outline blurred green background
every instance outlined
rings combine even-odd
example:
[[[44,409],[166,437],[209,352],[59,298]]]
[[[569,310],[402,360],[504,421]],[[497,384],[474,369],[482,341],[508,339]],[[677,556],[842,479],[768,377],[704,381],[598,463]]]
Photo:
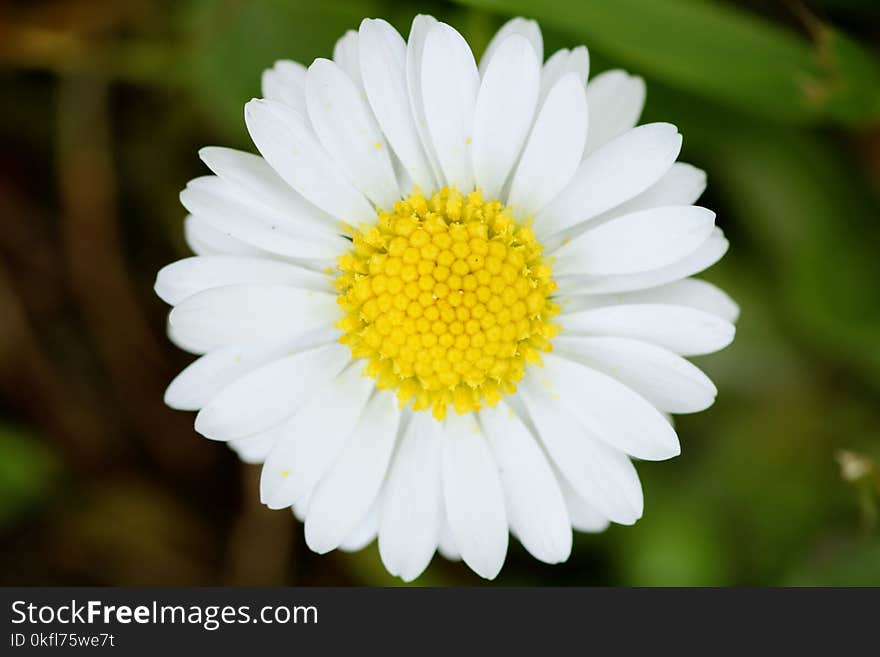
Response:
[[[335,39],[366,16],[388,18],[405,35],[416,12],[431,13],[461,29],[478,55],[506,16],[520,14],[539,19],[545,31],[545,52],[586,42],[592,54],[592,73],[619,66],[647,78],[648,98],[644,119],[677,123],[685,138],[682,159],[708,170],[709,188],[701,203],[714,209],[732,244],[728,256],[705,276],[723,286],[743,307],[736,341],[724,353],[697,359],[719,386],[718,402],[710,411],[677,419],[684,453],[668,463],[640,463],[646,498],[645,517],[632,528],[614,526],[603,535],[578,535],[570,562],[552,567],[537,563],[514,541],[498,585],[880,585],[880,30],[880,4],[874,0],[792,0],[788,2],[723,2],[719,0],[470,0],[455,2],[245,0],[0,2],[0,496],[0,584],[391,584],[374,546],[356,555],[311,555],[291,514],[264,510],[257,498],[258,467],[241,465],[223,445],[203,440],[192,431],[193,415],[163,407],[163,387],[191,359],[164,339],[166,307],[151,293],[156,270],[187,253],[177,195],[188,179],[205,173],[195,151],[208,143],[251,148],[242,119],[243,102],[259,94],[259,73],[276,59],[330,56]],[[416,584],[477,584],[467,567],[437,558]]]

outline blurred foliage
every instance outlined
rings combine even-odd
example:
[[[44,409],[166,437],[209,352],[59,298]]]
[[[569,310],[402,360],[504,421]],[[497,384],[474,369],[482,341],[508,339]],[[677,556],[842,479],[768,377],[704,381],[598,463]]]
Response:
[[[195,152],[204,143],[250,147],[242,116],[243,103],[259,93],[260,71],[279,58],[330,57],[335,39],[366,16],[386,17],[405,35],[415,13],[432,13],[461,29],[478,54],[507,15],[539,18],[545,31],[545,52],[586,42],[590,48],[593,73],[620,66],[647,78],[648,101],[643,120],[671,120],[685,135],[683,158],[709,171],[709,189],[704,199],[732,241],[729,255],[705,276],[727,289],[744,310],[732,348],[698,360],[721,390],[711,411],[676,419],[685,452],[670,463],[640,463],[646,497],[646,516],[634,527],[613,527],[601,535],[578,535],[571,561],[555,568],[536,563],[514,541],[499,584],[682,585],[880,585],[880,350],[880,58],[880,6],[872,0],[790,0],[786,2],[699,0],[463,0],[459,2],[258,0],[56,1],[0,4],[0,141],[0,442],[0,582],[33,584],[395,584],[381,566],[375,545],[357,554],[312,555],[290,514],[265,510],[258,502],[256,468],[239,464],[223,447],[194,435],[191,417],[162,407],[162,388],[188,359],[164,339],[164,308],[151,292],[153,277],[160,265],[185,255],[177,193],[189,178],[204,173]],[[461,565],[437,559],[417,584],[473,584],[479,580]]]
[[[0,527],[9,525],[32,508],[40,506],[53,493],[56,486],[54,476],[57,471],[57,464],[48,447],[33,436],[20,433],[8,427],[0,426]]]
[[[688,92],[780,120],[798,122],[819,118],[857,124],[880,118],[880,66],[870,54],[826,24],[811,20],[806,22],[813,32],[813,42],[797,32],[761,19],[733,5],[710,0],[679,0],[667,3],[654,0],[560,0],[554,3],[535,0],[461,0],[464,5],[536,17],[544,24],[577,35],[592,47],[628,68],[673,84]]]

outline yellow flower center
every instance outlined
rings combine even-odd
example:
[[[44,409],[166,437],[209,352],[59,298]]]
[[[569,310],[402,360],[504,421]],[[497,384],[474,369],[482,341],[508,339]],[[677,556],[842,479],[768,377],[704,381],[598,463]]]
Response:
[[[540,364],[540,352],[552,350],[550,340],[559,330],[550,320],[560,309],[550,299],[557,286],[534,233],[527,225],[518,225],[499,201],[484,202],[479,191],[465,196],[446,187],[429,199],[417,192],[396,203],[392,212],[379,211],[377,224],[353,231],[353,248],[338,259],[337,297],[345,316],[335,325],[344,332],[339,341],[349,346],[354,356],[369,361],[365,373],[376,378],[379,389],[396,389],[401,406],[411,402],[415,410],[432,410],[436,419],[444,418],[450,403],[459,414],[478,410],[485,404],[491,406],[516,389],[516,384],[523,376],[526,364]]]

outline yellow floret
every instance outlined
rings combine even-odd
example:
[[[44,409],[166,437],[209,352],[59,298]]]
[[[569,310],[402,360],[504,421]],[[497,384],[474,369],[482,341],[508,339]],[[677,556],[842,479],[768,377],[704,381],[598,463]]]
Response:
[[[379,211],[377,224],[352,231],[352,250],[338,258],[337,298],[344,315],[335,325],[344,333],[339,340],[350,347],[353,356],[369,361],[364,373],[377,379],[378,388],[396,390],[401,407],[410,403],[415,410],[431,410],[436,419],[444,419],[449,406],[462,415],[493,404],[514,391],[527,366],[540,365],[540,352],[550,352],[558,327],[551,320],[560,310],[550,299],[556,288],[550,265],[542,255],[542,247],[529,226],[516,223],[499,201],[484,201],[479,191],[464,195],[446,187],[429,198],[417,192],[396,203],[392,212]]]

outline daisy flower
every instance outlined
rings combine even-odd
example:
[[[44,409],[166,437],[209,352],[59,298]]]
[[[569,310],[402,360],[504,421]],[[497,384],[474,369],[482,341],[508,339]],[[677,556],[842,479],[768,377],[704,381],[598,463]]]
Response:
[[[465,39],[450,26],[423,14],[414,19],[407,41],[386,21],[366,19],[337,42],[332,59],[317,59],[309,66],[282,60],[262,74],[262,98],[247,102],[244,119],[259,155],[218,147],[203,148],[199,155],[214,175],[193,179],[181,194],[187,241],[196,255],[161,269],[155,290],[171,307],[168,332],[175,345],[200,356],[170,384],[164,401],[175,409],[197,411],[195,430],[209,439],[225,441],[247,462],[262,463],[261,500],[271,509],[291,508],[305,526],[305,542],[317,553],[359,549],[375,539],[387,571],[408,581],[420,575],[437,551],[492,579],[502,569],[511,533],[538,560],[556,564],[570,557],[573,530],[598,533],[611,522],[632,525],[643,513],[643,494],[632,459],[664,460],[681,451],[669,414],[698,412],[713,404],[717,388],[684,357],[715,352],[732,341],[737,307],[723,291],[691,277],[721,259],[728,245],[710,210],[693,205],[705,187],[705,174],[677,161],[682,136],[667,122],[636,126],[646,94],[643,80],[616,69],[588,80],[589,58],[586,47],[556,51],[545,62],[539,25],[518,17],[499,29],[478,65]]]

